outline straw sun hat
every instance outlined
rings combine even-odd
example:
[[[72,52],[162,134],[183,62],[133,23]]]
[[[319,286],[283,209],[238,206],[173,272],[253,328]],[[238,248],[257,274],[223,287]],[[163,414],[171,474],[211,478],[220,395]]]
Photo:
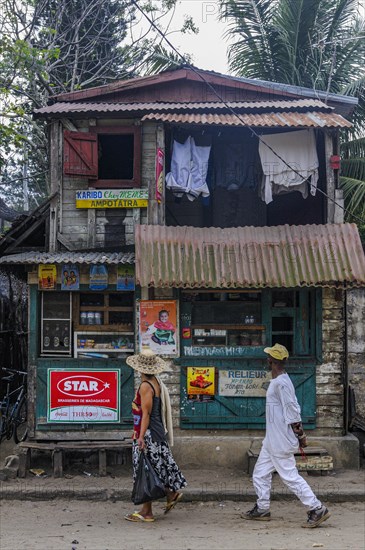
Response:
[[[155,375],[160,373],[164,371],[170,371],[171,369],[169,363],[165,360],[159,357],[150,349],[145,349],[147,350],[142,350],[139,354],[131,356],[126,359],[126,363],[135,370],[144,374],[151,375]]]

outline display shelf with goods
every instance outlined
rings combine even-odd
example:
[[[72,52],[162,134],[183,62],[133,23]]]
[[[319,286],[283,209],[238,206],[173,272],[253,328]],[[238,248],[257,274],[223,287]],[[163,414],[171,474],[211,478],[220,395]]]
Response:
[[[258,291],[194,291],[183,293],[183,302],[191,330],[191,345],[195,347],[212,347],[216,348],[223,347],[258,347],[266,344],[266,325],[262,317],[262,293]]]
[[[92,332],[96,330],[110,332],[118,331],[123,333],[133,331],[134,325],[134,292],[82,292],[75,297],[74,311],[75,327],[76,330],[88,331]]]
[[[209,345],[220,346],[261,346],[266,344],[265,325],[254,325],[250,326],[240,325],[223,325],[221,326],[217,325],[213,328],[207,325],[198,327],[194,325],[192,328],[192,337],[193,345],[201,345],[205,346]]]
[[[115,358],[124,357],[124,354],[133,353],[134,351],[134,332],[126,332],[122,333],[118,332],[101,332],[97,331],[93,332],[85,331],[75,331],[74,336],[74,358]]]

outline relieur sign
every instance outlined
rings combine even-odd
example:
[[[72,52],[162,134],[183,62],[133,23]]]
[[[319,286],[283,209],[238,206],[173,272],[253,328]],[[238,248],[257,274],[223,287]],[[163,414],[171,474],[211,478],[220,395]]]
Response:
[[[85,209],[123,208],[142,208],[148,206],[148,189],[122,189],[124,190],[112,189],[110,190],[104,189],[102,190],[85,190],[76,192],[76,208]]]

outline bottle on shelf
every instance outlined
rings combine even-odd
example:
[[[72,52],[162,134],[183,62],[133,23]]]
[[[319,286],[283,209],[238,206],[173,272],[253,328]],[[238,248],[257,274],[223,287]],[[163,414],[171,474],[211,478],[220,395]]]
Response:
[[[50,343],[50,338],[49,334],[50,330],[49,325],[47,322],[44,327],[44,331],[43,344],[45,348],[49,347]]]
[[[63,343],[65,348],[69,348],[70,341],[69,334],[69,328],[67,324],[64,329],[64,334]]]
[[[91,311],[90,310],[87,314],[87,324],[90,325],[94,325],[95,323],[95,313]]]
[[[60,344],[60,328],[58,323],[57,322],[55,329],[55,333],[53,339],[53,346],[54,348],[58,348]]]

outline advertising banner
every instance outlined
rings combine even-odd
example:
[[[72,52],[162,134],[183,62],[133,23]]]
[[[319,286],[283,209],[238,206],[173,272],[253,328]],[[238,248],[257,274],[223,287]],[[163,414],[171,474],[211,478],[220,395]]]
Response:
[[[126,264],[119,264],[117,268],[117,291],[131,291],[135,289],[135,272],[134,265]]]
[[[56,288],[57,278],[57,272],[56,265],[52,264],[40,264],[38,267],[38,288],[41,290],[53,290]]]
[[[79,290],[79,270],[77,266],[73,264],[66,264],[62,266],[61,279],[61,290],[69,290],[67,291],[75,290]]]
[[[148,347],[158,355],[176,355],[178,352],[178,344],[177,340],[178,336],[177,327],[177,302],[174,300],[155,300],[151,301],[142,299],[139,303],[139,342],[140,350],[144,347]]]
[[[215,395],[215,367],[187,367],[187,395]]]
[[[219,396],[240,397],[265,397],[268,386],[271,379],[271,373],[259,370],[230,370],[219,370]]]
[[[164,173],[163,175],[164,169],[164,152],[162,148],[157,148],[156,155],[156,190],[155,197],[158,203],[160,203],[162,199],[163,193]]]
[[[118,422],[120,418],[120,405],[119,401],[120,375],[119,370],[90,370],[48,369],[47,422],[72,423],[101,423]]]
[[[100,190],[76,191],[76,208],[91,209],[118,208],[140,208],[148,206],[148,189],[106,189]]]
[[[106,265],[102,264],[90,264],[89,285],[90,290],[106,290],[108,287],[108,269]]]

